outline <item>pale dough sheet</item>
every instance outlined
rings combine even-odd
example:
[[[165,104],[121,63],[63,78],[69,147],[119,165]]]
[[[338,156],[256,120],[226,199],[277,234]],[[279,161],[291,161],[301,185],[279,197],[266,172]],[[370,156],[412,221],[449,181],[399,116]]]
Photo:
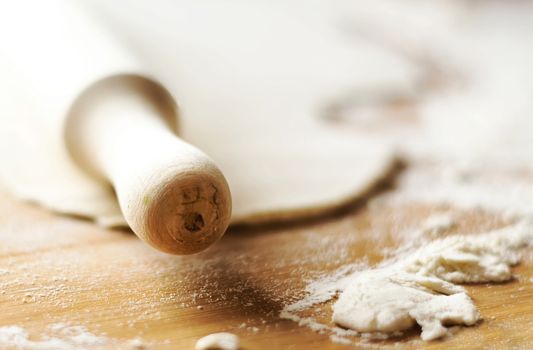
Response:
[[[7,44],[0,56],[0,71],[5,79],[0,85],[0,155],[2,162],[0,177],[2,184],[17,195],[43,204],[57,211],[91,217],[104,224],[115,225],[123,222],[111,188],[90,178],[73,163],[63,144],[63,125],[71,103],[88,85],[107,76],[123,73],[135,73],[160,81],[174,96],[179,106],[180,136],[212,156],[227,178],[233,195],[233,223],[287,219],[327,210],[354,199],[367,191],[392,170],[395,154],[387,142],[363,135],[334,129],[322,123],[320,116],[333,100],[354,90],[370,87],[386,90],[412,91],[418,73],[415,67],[397,54],[370,41],[344,35],[342,13],[334,3],[289,1],[284,3],[235,1],[227,5],[214,1],[93,1],[76,13],[71,2],[55,1],[49,4],[26,0],[0,11],[0,39]],[[29,5],[33,10],[26,13],[23,9]],[[18,15],[12,11],[17,7],[21,11]]]

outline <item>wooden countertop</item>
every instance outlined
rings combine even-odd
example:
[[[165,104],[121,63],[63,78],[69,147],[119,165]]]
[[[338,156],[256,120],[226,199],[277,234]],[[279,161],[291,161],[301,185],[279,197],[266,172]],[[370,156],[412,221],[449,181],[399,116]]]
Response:
[[[125,348],[134,337],[142,338],[148,349],[192,349],[197,339],[212,332],[228,331],[240,335],[244,349],[351,349],[355,347],[331,342],[328,335],[321,335],[278,316],[281,308],[301,295],[307,279],[349,263],[367,259],[370,264],[380,261],[384,248],[397,244],[394,233],[397,228],[413,225],[432,214],[450,209],[415,205],[407,207],[369,207],[362,202],[343,213],[312,221],[280,226],[230,230],[222,240],[206,252],[193,256],[178,257],[162,254],[148,247],[129,232],[102,229],[89,222],[52,214],[42,209],[2,195],[0,202],[0,326],[17,325],[25,327],[32,336],[38,338],[50,324],[58,322],[85,326],[94,333],[117,339],[113,348]],[[527,348],[533,341],[533,255],[526,254],[523,263],[512,270],[518,277],[509,283],[466,286],[483,315],[483,321],[474,327],[458,328],[456,334],[448,339],[425,343],[419,340],[417,329],[398,339],[372,342],[377,345],[404,348],[440,349]],[[478,212],[453,211],[459,224],[449,232],[476,232],[503,225],[499,218]],[[327,320],[330,308],[325,306]]]

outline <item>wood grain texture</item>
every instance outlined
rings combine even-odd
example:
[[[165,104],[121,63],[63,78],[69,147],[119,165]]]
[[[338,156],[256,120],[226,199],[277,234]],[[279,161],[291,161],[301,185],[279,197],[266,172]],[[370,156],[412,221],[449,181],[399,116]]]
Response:
[[[278,317],[281,307],[301,296],[307,280],[351,262],[366,261],[371,265],[381,260],[386,249],[397,245],[396,233],[400,228],[414,227],[431,214],[448,211],[450,208],[413,205],[406,207],[369,206],[364,204],[352,207],[348,212],[319,220],[275,227],[233,229],[219,242],[207,251],[193,256],[171,256],[153,250],[129,232],[106,230],[84,221],[54,215],[34,206],[18,202],[4,194],[0,200],[0,325],[22,325],[36,338],[46,332],[46,327],[55,322],[84,325],[94,333],[118,339],[113,348],[125,348],[129,339],[141,337],[150,349],[192,349],[196,340],[212,332],[228,331],[240,335],[244,349],[351,349],[355,347],[332,343],[328,336],[319,334]],[[522,264],[513,269],[516,279],[502,284],[466,286],[482,313],[483,321],[474,327],[458,328],[456,334],[448,339],[426,343],[420,341],[418,328],[399,339],[371,342],[374,346],[407,349],[529,349],[533,343],[533,254],[527,252]],[[477,211],[453,211],[458,223],[449,233],[468,232],[474,233],[506,224],[500,218]],[[331,317],[329,303],[323,306],[325,321]],[[368,343],[357,339],[355,348],[366,348]]]

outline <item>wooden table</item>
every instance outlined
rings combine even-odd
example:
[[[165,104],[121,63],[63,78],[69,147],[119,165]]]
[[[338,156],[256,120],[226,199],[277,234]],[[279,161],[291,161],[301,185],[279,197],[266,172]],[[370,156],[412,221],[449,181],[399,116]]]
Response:
[[[424,217],[450,209],[419,204],[406,207],[368,206],[364,200],[339,213],[303,222],[268,227],[231,229],[222,240],[206,252],[193,256],[175,257],[154,251],[129,232],[103,229],[83,220],[55,215],[33,205],[19,202],[4,194],[0,200],[0,325],[23,325],[35,338],[44,333],[50,324],[58,322],[85,326],[94,333],[117,339],[114,348],[124,348],[132,338],[141,337],[149,349],[192,349],[197,339],[212,332],[228,331],[240,335],[244,349],[351,349],[355,347],[331,342],[328,335],[320,335],[291,321],[278,318],[283,306],[301,296],[307,280],[346,264],[366,259],[371,264],[379,261],[385,248],[398,244],[395,235],[399,227],[415,227]],[[533,349],[533,254],[526,254],[523,263],[512,270],[520,277],[508,283],[466,286],[483,315],[483,321],[477,326],[458,329],[454,336],[446,340],[424,343],[418,339],[420,330],[416,329],[401,338],[370,343],[387,347],[435,349]],[[478,212],[456,211],[458,225],[448,232],[477,232],[503,225],[499,218]],[[325,320],[330,317],[328,303]]]

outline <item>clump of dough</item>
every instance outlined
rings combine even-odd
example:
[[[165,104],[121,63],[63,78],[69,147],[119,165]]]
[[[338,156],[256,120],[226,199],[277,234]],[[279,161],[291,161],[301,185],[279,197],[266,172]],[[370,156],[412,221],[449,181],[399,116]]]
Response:
[[[240,342],[238,336],[234,334],[225,332],[216,333],[210,334],[199,339],[196,344],[195,347],[196,350],[238,350],[240,347]]]
[[[473,325],[481,318],[471,299],[463,288],[453,283],[481,282],[501,282],[512,278],[510,267],[519,262],[518,248],[533,244],[533,230],[526,221],[481,235],[463,235],[451,236],[436,240],[421,247],[412,253],[385,267],[354,274],[349,276],[338,300],[333,307],[333,321],[342,326],[360,332],[382,332],[389,333],[406,330],[417,323],[422,327],[421,339],[428,341],[447,335],[447,325]]]
[[[438,278],[427,277],[388,268],[365,271],[353,276],[350,283],[333,306],[333,321],[341,326],[361,332],[392,332],[405,330],[410,328],[417,322],[422,328],[421,338],[426,341],[441,337],[447,333],[446,325],[455,325],[460,324],[473,325],[481,318],[474,304],[463,288],[452,284]]]
[[[377,335],[386,336],[398,334],[418,323],[422,328],[421,338],[427,341],[445,336],[448,332],[448,325],[474,325],[481,317],[474,304],[464,288],[456,283],[483,282],[500,282],[512,279],[511,267],[520,261],[519,248],[533,246],[533,225],[529,218],[507,227],[481,234],[471,235],[455,235],[427,242],[415,251],[405,251],[374,269],[363,271],[354,271],[346,265],[335,274],[311,283],[307,288],[308,296],[287,306],[281,311],[281,317],[292,320],[316,330],[330,329],[338,340],[348,341],[346,335]],[[350,330],[319,324],[313,317],[301,317],[296,313],[332,299],[339,291],[340,295],[333,307],[333,322]]]

